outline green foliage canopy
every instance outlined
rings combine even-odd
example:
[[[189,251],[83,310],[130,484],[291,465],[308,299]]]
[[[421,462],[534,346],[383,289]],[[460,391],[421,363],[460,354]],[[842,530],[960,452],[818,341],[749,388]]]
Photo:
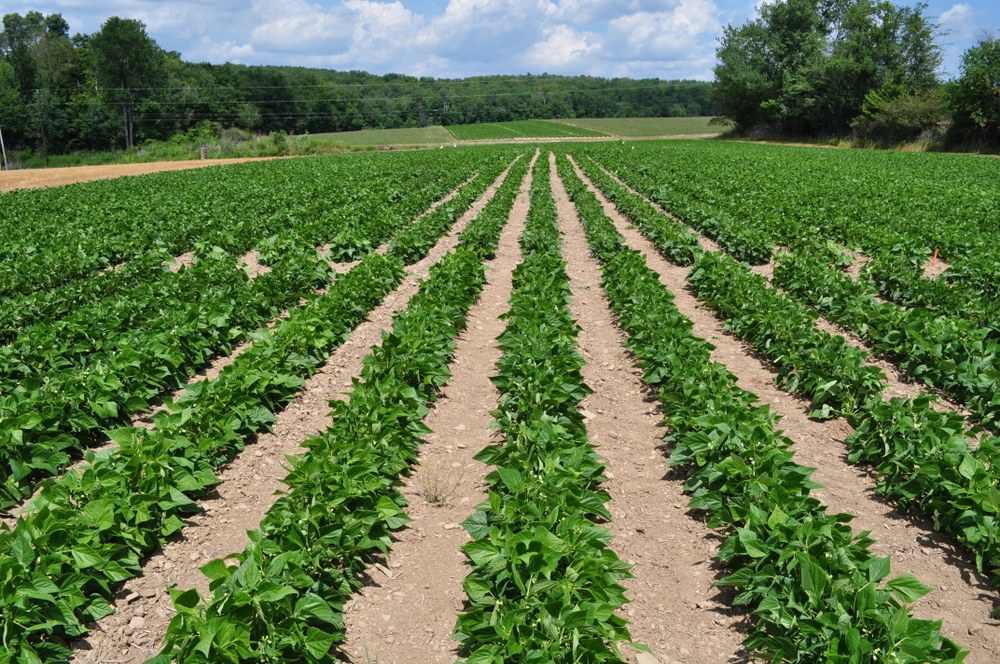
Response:
[[[1000,38],[984,38],[963,55],[961,75],[950,90],[950,101],[953,112],[952,137],[960,141],[980,141],[993,145],[1000,145]]]
[[[937,85],[936,71],[941,61],[940,49],[934,42],[936,28],[923,14],[925,6],[901,7],[884,0],[780,0],[762,5],[757,18],[740,27],[727,26],[717,53],[713,98],[721,114],[733,120],[740,131],[748,131],[766,124],[786,133],[806,135],[846,133],[861,112],[867,96],[875,90],[888,97],[921,93]]]

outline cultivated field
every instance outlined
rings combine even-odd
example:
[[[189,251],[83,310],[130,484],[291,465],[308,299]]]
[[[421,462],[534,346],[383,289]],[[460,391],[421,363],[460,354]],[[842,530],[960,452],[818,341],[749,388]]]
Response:
[[[323,141],[351,146],[365,147],[372,146],[393,146],[397,147],[435,145],[453,143],[456,139],[447,129],[441,126],[432,126],[423,128],[377,129],[339,132],[309,135],[307,139]]]
[[[724,126],[710,125],[711,117],[667,117],[663,118],[631,118],[567,119],[553,120],[552,122],[568,125],[601,133],[609,136],[626,138],[647,137],[707,136],[716,136],[725,130]]]
[[[538,120],[523,120],[494,123],[483,123],[467,125],[454,125],[446,128],[459,140],[467,141],[478,140],[500,140],[540,138],[595,137],[607,137],[604,133],[584,128],[559,123],[554,121]]]
[[[837,151],[700,141],[487,146],[278,160],[2,194],[0,432],[5,463],[0,468],[0,617],[5,625],[0,661],[152,662],[570,662],[950,662],[1000,661],[1000,622],[993,618],[1000,558],[998,342],[1000,255],[997,160],[951,155]]]

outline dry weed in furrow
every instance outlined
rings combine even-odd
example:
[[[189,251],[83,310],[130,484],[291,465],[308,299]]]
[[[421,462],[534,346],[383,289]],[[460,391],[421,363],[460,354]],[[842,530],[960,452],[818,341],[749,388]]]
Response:
[[[283,487],[282,480],[287,473],[284,463],[286,455],[302,453],[301,442],[329,426],[329,401],[344,398],[353,377],[360,373],[363,358],[380,342],[382,332],[389,329],[396,313],[404,308],[432,266],[457,245],[457,235],[493,196],[508,171],[503,172],[481,198],[459,219],[447,235],[437,242],[424,258],[411,266],[402,284],[387,297],[331,356],[321,369],[308,380],[300,396],[278,415],[271,432],[264,434],[220,472],[215,497],[201,502],[203,512],[189,519],[180,539],[173,541],[145,562],[142,576],[128,580],[117,596],[114,613],[97,623],[86,640],[80,644],[73,661],[79,664],[140,663],[158,653],[173,610],[166,587],[195,588],[205,596],[208,591],[208,579],[198,570],[201,564],[245,548],[247,531],[257,527]]]
[[[419,464],[400,489],[408,503],[406,511],[413,521],[397,533],[387,562],[370,568],[368,585],[345,606],[346,641],[343,650],[351,662],[377,661],[381,664],[434,664],[454,661],[458,644],[450,638],[465,597],[462,585],[468,571],[461,548],[470,538],[460,524],[486,496],[484,478],[489,469],[473,457],[490,442],[491,411],[498,405],[498,393],[489,379],[500,354],[495,341],[505,327],[500,315],[506,311],[512,289],[512,273],[520,258],[519,240],[530,203],[530,166],[500,238],[495,258],[488,263],[487,283],[478,302],[470,310],[467,329],[460,334],[450,367],[452,374],[434,408],[423,421],[431,431],[419,449]]]
[[[682,492],[682,482],[663,479],[668,470],[661,446],[664,432],[655,403],[647,401],[640,370],[634,368],[624,346],[624,338],[602,293],[599,269],[590,252],[575,210],[553,168],[552,185],[563,236],[563,251],[572,290],[571,310],[581,329],[577,348],[587,362],[582,371],[585,382],[595,391],[582,402],[589,437],[609,466],[605,488],[611,497],[608,507],[613,517],[609,525],[614,538],[609,545],[622,560],[633,565],[633,578],[624,580],[629,600],[622,611],[634,640],[651,648],[659,663],[720,664],[740,656],[742,638],[736,625],[743,617],[715,602],[713,560],[720,542],[711,529],[686,515],[687,499]],[[626,647],[626,660],[635,663],[638,652]]]
[[[899,514],[893,506],[874,494],[875,480],[862,469],[846,462],[844,440],[852,430],[844,418],[821,422],[808,419],[809,402],[780,391],[774,384],[775,375],[748,347],[724,331],[723,325],[709,308],[694,298],[685,285],[689,269],[672,265],[585,179],[588,187],[597,194],[609,216],[626,238],[628,246],[642,252],[651,268],[659,273],[661,282],[675,294],[677,308],[693,321],[695,334],[710,341],[716,346],[711,357],[737,376],[739,386],[756,394],[782,416],[784,432],[794,444],[795,462],[817,469],[812,479],[824,486],[813,493],[833,511],[854,515],[853,528],[857,531],[870,531],[876,542],[871,548],[874,554],[891,558],[893,574],[911,573],[933,589],[913,606],[914,616],[926,619],[943,619],[942,634],[973,650],[966,664],[983,664],[1000,661],[1000,627],[989,618],[995,596],[986,577],[977,573],[971,559],[946,537],[934,531],[930,523]]]

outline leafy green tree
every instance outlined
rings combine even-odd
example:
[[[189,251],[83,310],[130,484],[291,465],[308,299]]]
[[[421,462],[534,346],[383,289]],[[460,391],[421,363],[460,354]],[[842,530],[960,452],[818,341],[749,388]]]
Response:
[[[36,144],[47,162],[51,150],[64,150],[69,131],[65,109],[69,97],[79,75],[79,68],[72,44],[68,36],[69,26],[60,14],[45,15],[34,11],[22,16],[15,13],[5,15],[3,19],[3,31],[0,35],[0,51],[13,69],[14,85],[18,94],[22,120],[15,135],[22,145]]]
[[[949,101],[953,123],[950,134],[951,140],[964,142],[973,141],[995,146],[1000,144],[1000,38],[983,38],[963,54],[961,73],[950,90]]]
[[[93,57],[96,76],[100,85],[106,88],[112,101],[121,105],[123,115],[125,144],[127,149],[135,145],[136,110],[140,102],[147,98],[163,81],[165,70],[164,53],[146,33],[145,25],[139,20],[110,17],[89,41],[89,47]]]
[[[738,129],[745,132],[766,124],[788,133],[803,134],[846,133],[862,111],[867,96],[873,91],[881,91],[882,96],[925,91],[937,85],[936,71],[942,58],[934,40],[936,27],[922,14],[926,6],[899,7],[886,0],[778,0],[762,5],[757,18],[740,27],[727,26],[718,50],[713,98],[722,115],[732,120]]]

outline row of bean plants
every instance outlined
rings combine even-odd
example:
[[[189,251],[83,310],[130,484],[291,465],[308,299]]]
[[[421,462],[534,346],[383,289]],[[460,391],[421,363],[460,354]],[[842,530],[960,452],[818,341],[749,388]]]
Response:
[[[429,432],[421,423],[438,391],[450,375],[448,364],[456,336],[485,282],[484,260],[492,256],[528,162],[524,160],[514,167],[492,201],[461,235],[458,249],[440,261],[404,311],[396,316],[392,330],[365,360],[360,380],[355,380],[347,401],[331,402],[333,423],[325,432],[304,442],[307,453],[295,460],[285,482],[289,490],[271,508],[243,552],[228,559],[215,560],[201,569],[211,578],[212,597],[202,603],[196,591],[171,591],[177,614],[169,626],[164,651],[152,662],[329,662],[332,651],[344,638],[343,604],[363,583],[363,572],[375,554],[388,552],[392,531],[406,524],[405,501],[398,489],[400,478],[414,463],[421,437]]]
[[[514,287],[504,333],[498,338],[502,354],[494,382],[501,395],[494,416],[504,441],[479,452],[475,458],[497,468],[487,476],[488,498],[463,524],[473,539],[463,547],[472,567],[464,585],[468,599],[455,630],[466,662],[478,664],[512,662],[622,662],[617,644],[631,639],[624,619],[614,613],[627,601],[620,580],[629,576],[629,568],[607,545],[611,534],[599,523],[611,519],[605,505],[610,496],[600,488],[606,468],[589,443],[579,402],[590,392],[580,373],[584,362],[576,350],[577,326],[567,304],[570,292],[546,167],[535,177],[527,226],[521,240],[523,260],[514,272]]]
[[[1000,241],[995,224],[997,201],[989,175],[997,164],[961,155],[911,154],[862,151],[829,151],[743,144],[670,142],[666,143],[638,143],[623,147],[611,145],[587,146],[587,151],[642,193],[689,219],[695,225],[717,222],[741,227],[743,233],[796,249],[831,241],[877,259],[900,259],[922,267],[936,248],[952,266],[940,280],[995,320],[1000,296],[995,286],[1000,276]],[[905,280],[911,289],[924,291],[922,270],[901,271],[895,280]],[[752,261],[756,258],[719,242],[741,260]]]
[[[965,653],[956,645],[940,636],[940,622],[912,619],[908,605],[930,590],[908,574],[887,581],[890,560],[870,554],[871,538],[851,533],[848,515],[830,514],[811,494],[810,470],[792,462],[791,441],[777,432],[777,417],[752,394],[736,387],[736,377],[710,358],[711,345],[691,335],[691,323],[676,308],[671,295],[639,253],[625,248],[622,238],[590,193],[564,169],[596,258],[601,262],[604,288],[644,372],[644,379],[660,400],[670,431],[666,439],[672,450],[671,463],[687,475],[684,489],[692,495],[691,507],[705,512],[709,526],[721,528],[728,536],[718,555],[731,573],[718,583],[735,588],[733,603],[753,612],[753,624],[744,645],[755,655],[772,661],[881,662],[961,662]]]
[[[299,247],[296,238],[269,239],[261,255],[272,271],[251,282],[235,264],[235,258],[217,249],[175,274],[161,270],[164,276],[126,293],[86,305],[62,319],[33,324],[0,352],[4,382],[0,410],[6,414],[0,427],[0,444],[7,453],[0,474],[3,485],[0,507],[8,507],[29,494],[36,479],[57,473],[94,441],[104,440],[104,429],[125,424],[132,413],[142,410],[163,390],[175,388],[213,355],[227,352],[233,343],[247,340],[251,332],[328,280],[329,271],[310,246]],[[460,191],[457,198],[403,230],[403,238],[394,248],[404,262],[417,259],[487,186],[486,178],[478,177]],[[377,219],[393,219],[401,213],[373,215]],[[397,206],[409,213],[413,204]]]
[[[194,383],[170,409],[154,416],[155,429],[123,428],[110,432],[119,449],[87,459],[92,463],[44,485],[12,529],[0,531],[0,574],[5,578],[0,604],[4,638],[0,661],[59,661],[68,655],[68,642],[86,632],[85,624],[108,614],[114,589],[141,569],[141,558],[181,530],[184,516],[198,510],[195,501],[217,482],[212,471],[242,450],[247,438],[265,429],[302,386],[304,378],[313,373],[373,306],[403,278],[403,264],[398,258],[371,253],[345,276],[339,277],[327,293],[317,296],[274,328],[257,333],[254,343],[215,379]]]
[[[105,429],[126,425],[133,413],[148,409],[152,399],[165,390],[175,389],[212,357],[228,351],[299,298],[327,281],[329,268],[312,253],[288,252],[271,256],[272,271],[251,282],[237,265],[236,258],[219,251],[159,282],[166,288],[136,289],[121,297],[122,307],[149,308],[149,321],[118,331],[114,322],[103,316],[101,306],[82,307],[81,314],[48,324],[1,350],[0,441],[3,457],[0,467],[0,508],[9,507],[30,494],[37,480],[60,472],[73,458],[79,458],[87,447],[106,438]]]
[[[864,286],[838,270],[804,252],[794,252],[780,256],[774,272],[775,284],[836,322],[857,331],[874,352],[888,354],[912,377],[939,389],[961,401],[986,427],[996,430],[1000,425],[1000,366],[997,361],[1000,344],[989,330],[964,317],[940,315],[923,307],[905,307],[873,298]]]
[[[699,257],[689,279],[700,296],[728,321],[726,325],[777,365],[781,387],[813,399],[814,415],[847,414],[856,431],[847,439],[850,460],[870,462],[879,479],[878,491],[896,500],[901,510],[917,511],[933,518],[936,527],[952,535],[972,553],[979,569],[996,576],[1000,567],[1000,534],[994,517],[1000,509],[1000,495],[995,488],[1000,481],[997,438],[983,437],[976,451],[969,448],[962,416],[935,412],[927,395],[911,400],[895,399],[887,403],[880,397],[885,382],[881,371],[863,364],[864,355],[838,338],[814,329],[810,312],[728,257],[706,253]],[[838,283],[857,284],[836,272]],[[782,256],[782,261],[794,261],[795,254]],[[662,215],[656,223],[673,223]],[[636,221],[645,233],[645,222]],[[787,286],[777,273],[776,281]],[[823,404],[830,395],[835,401]]]
[[[356,257],[385,241],[388,232],[427,206],[405,211],[400,207],[415,199],[435,200],[455,188],[475,171],[509,162],[511,148],[482,148],[431,153],[354,154],[284,160],[160,174],[35,191],[17,191],[4,194],[0,214],[0,230],[6,239],[0,253],[0,296],[21,298],[38,291],[49,290],[159,249],[174,256],[203,247],[217,246],[239,256],[277,232],[292,231],[314,245],[331,244],[337,259]],[[378,224],[382,212],[397,210],[400,216]]]
[[[869,261],[861,272],[862,283],[870,285],[872,293],[904,306],[923,308],[938,315],[964,318],[986,329],[994,340],[1000,340],[1000,301],[985,297],[982,289],[956,288],[955,283],[960,277],[953,271],[949,271],[946,278],[929,279],[924,277],[923,264],[903,256],[892,254],[882,254]]]

